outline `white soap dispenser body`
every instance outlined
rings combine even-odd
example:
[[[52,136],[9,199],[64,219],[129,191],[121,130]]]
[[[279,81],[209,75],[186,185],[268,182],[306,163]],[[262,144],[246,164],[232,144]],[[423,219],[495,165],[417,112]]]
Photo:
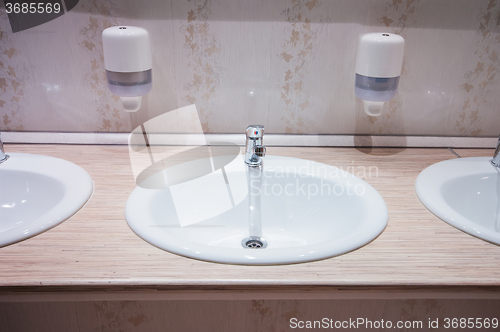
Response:
[[[363,100],[364,110],[369,116],[379,116],[382,112],[383,106],[385,102],[391,100],[396,95],[402,68],[404,49],[404,38],[398,35],[387,33],[369,33],[361,36],[359,40],[356,61],[356,66],[355,93],[357,97]]]
[[[150,92],[152,88],[152,58],[150,40],[147,30],[139,27],[125,26],[118,26],[105,29],[102,34],[104,60],[108,87],[112,93],[120,97],[125,111],[130,112],[134,112],[140,109],[143,96]]]

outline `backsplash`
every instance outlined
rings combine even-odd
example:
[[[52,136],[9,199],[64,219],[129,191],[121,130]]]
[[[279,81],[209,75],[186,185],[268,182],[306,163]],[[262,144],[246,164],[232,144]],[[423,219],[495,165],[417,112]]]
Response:
[[[75,8],[59,18],[28,30],[13,34],[4,8],[0,14],[0,131],[103,132],[129,132],[149,119],[190,104],[196,105],[205,133],[243,133],[247,125],[253,123],[265,124],[267,133],[482,136],[497,136],[500,131],[500,0],[184,0],[157,0],[145,2],[133,0],[80,0]],[[151,36],[153,56],[153,91],[143,99],[143,107],[136,114],[122,111],[119,99],[107,90],[103,61],[101,35],[103,29],[116,25],[131,25],[146,28]],[[390,32],[399,34],[406,39],[403,71],[397,96],[385,105],[381,117],[370,117],[364,113],[362,102],[354,96],[354,69],[358,35],[368,32]]]

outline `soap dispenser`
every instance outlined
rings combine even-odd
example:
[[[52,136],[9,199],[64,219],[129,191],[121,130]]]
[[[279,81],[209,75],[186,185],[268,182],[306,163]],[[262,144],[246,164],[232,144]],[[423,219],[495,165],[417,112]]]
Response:
[[[377,116],[381,115],[384,103],[392,99],[396,94],[401,73],[403,61],[404,45],[404,38],[396,34],[388,33],[369,33],[360,36],[357,52],[356,62],[355,95],[363,101],[364,109],[365,113],[371,116]]]
[[[108,87],[112,93],[120,97],[125,111],[130,112],[135,112],[140,109],[142,101],[142,97],[151,91],[152,85],[152,58],[150,42],[148,31],[140,27],[126,26],[116,26],[105,29],[102,34],[103,50],[104,60]]]

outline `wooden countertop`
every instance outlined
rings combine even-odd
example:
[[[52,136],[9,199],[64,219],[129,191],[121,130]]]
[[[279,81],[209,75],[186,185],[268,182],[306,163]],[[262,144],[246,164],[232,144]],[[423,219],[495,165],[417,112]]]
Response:
[[[500,286],[500,247],[464,233],[439,220],[422,206],[414,192],[414,182],[420,171],[432,164],[455,157],[448,149],[413,149],[377,148],[369,149],[335,148],[268,148],[268,155],[294,156],[343,167],[378,166],[378,177],[363,177],[385,198],[389,211],[389,225],[379,237],[364,247],[347,254],[315,262],[277,266],[240,266],[211,263],[178,256],[152,246],[133,233],[124,219],[125,202],[135,186],[126,146],[38,145],[12,145],[5,145],[8,152],[36,153],[62,158],[84,167],[95,181],[95,192],[88,204],[77,214],[70,219],[40,235],[0,249],[0,287],[27,286],[79,286],[92,287],[115,286],[154,287],[185,286],[189,287],[246,286],[266,287],[271,286],[372,286],[376,287],[403,286]],[[493,150],[456,150],[463,156],[492,156]]]

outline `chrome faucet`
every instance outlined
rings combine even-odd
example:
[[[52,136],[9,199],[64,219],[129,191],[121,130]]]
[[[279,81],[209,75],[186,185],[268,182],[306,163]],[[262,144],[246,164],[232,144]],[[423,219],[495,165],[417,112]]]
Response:
[[[264,126],[260,125],[249,125],[246,130],[246,146],[245,155],[244,159],[246,164],[253,167],[256,166],[260,166],[262,163],[262,159],[265,155],[266,147],[262,145],[263,139],[264,130]]]
[[[266,148],[263,144],[264,125],[249,125],[246,130],[246,144],[244,160],[249,167],[247,168],[248,190],[248,211],[249,237],[243,239],[241,243],[244,248],[257,249],[267,247],[267,241],[262,238],[262,222],[261,199],[261,190],[263,178],[263,162],[261,158],[265,156]]]
[[[2,140],[1,137],[1,132],[0,134],[0,164],[6,161],[9,157],[9,155],[5,154],[5,153]]]
[[[490,161],[492,165],[498,168],[500,168],[500,137],[497,143],[496,150],[495,150],[493,158]]]

